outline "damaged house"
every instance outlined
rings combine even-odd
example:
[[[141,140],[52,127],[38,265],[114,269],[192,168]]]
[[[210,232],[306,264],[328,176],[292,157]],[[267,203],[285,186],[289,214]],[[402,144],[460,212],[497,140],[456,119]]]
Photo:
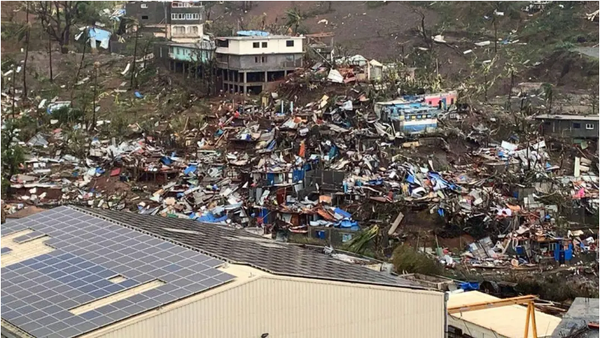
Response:
[[[303,66],[304,46],[304,37],[276,35],[260,31],[238,31],[237,36],[216,38],[216,50],[217,72],[222,84],[222,89],[229,92],[246,93],[260,93],[271,83],[282,80],[296,69]]]

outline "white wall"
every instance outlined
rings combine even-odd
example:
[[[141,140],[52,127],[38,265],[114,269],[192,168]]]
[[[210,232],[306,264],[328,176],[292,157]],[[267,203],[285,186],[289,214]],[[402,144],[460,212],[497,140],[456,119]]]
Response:
[[[169,29],[168,36],[175,42],[194,42],[202,38],[203,34],[203,24],[173,24],[168,26],[168,31]],[[192,33],[192,26],[197,28],[196,33]],[[183,28],[185,33],[181,34],[180,31],[181,31],[180,27]]]
[[[108,338],[133,338],[137,337],[152,338],[176,337],[221,338],[256,338],[267,332],[269,337],[326,338],[363,338],[368,337],[389,338],[444,338],[444,296],[442,292],[422,291],[396,288],[280,277],[255,277],[251,281],[221,292],[217,292],[204,298],[173,309],[156,310],[158,315],[139,320],[129,325],[106,329],[90,336]]]
[[[216,52],[225,54],[240,55],[272,54],[303,53],[303,37],[282,37],[272,38],[266,37],[263,39],[243,39],[239,40],[229,39],[229,47],[218,47]],[[287,47],[287,41],[291,40],[295,42],[293,47]],[[259,43],[259,48],[254,48],[253,43]],[[267,42],[267,47],[263,47],[263,42]]]

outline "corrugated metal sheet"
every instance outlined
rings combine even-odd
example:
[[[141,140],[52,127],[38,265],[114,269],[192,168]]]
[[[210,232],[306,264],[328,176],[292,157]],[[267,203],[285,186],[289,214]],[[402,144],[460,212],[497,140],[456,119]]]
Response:
[[[169,310],[165,308],[161,314],[140,320],[122,328],[115,327],[113,332],[98,332],[89,336],[110,338],[161,337],[213,337],[256,338],[265,333],[270,337],[322,337],[326,338],[339,337],[392,337],[399,338],[403,337],[438,338],[444,336],[444,294],[437,292],[308,280],[296,278],[263,276],[221,292],[215,291],[197,301]]]

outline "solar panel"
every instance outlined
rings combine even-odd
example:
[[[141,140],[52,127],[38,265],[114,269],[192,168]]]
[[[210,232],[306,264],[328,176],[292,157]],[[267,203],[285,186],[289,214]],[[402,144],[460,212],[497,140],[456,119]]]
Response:
[[[351,282],[374,284],[399,287],[422,288],[413,282],[387,274],[378,272],[365,267],[338,261],[322,253],[292,245],[280,244],[276,247],[264,246],[266,240],[259,236],[250,234],[244,230],[238,230],[222,226],[208,225],[192,220],[168,218],[107,210],[92,209],[91,213],[106,217],[130,226],[176,242],[184,244],[210,254],[220,259],[204,256],[200,259],[195,258],[196,263],[201,262],[206,268],[214,268],[222,264],[221,259],[236,263],[246,264],[275,274]],[[189,255],[189,250],[187,253],[168,256],[165,260],[185,268],[189,268],[195,271],[202,271],[202,265],[192,268],[185,265],[181,259]],[[169,229],[186,230],[198,232],[200,226],[203,234],[186,233],[166,230]],[[160,269],[169,271],[172,267],[168,265]],[[237,241],[227,240],[235,236]]]
[[[8,247],[2,247],[0,250],[0,254],[4,254],[12,251],[13,250]]]
[[[194,262],[207,262],[210,258],[202,254],[124,227],[67,207],[61,207],[3,224],[3,235],[32,228],[32,233],[17,237],[15,247],[2,247],[2,254],[14,251],[19,244],[47,235],[53,243],[54,251],[17,263],[2,268],[2,318],[35,337],[53,336],[62,337],[71,337],[89,332],[109,324],[169,303],[232,280],[233,276],[209,269],[202,272],[190,269]],[[153,280],[160,280],[168,282],[161,286],[79,315],[71,314],[70,309]],[[223,280],[215,280],[218,284],[205,283],[214,274],[224,276]],[[126,279],[116,283],[108,279],[120,275]]]

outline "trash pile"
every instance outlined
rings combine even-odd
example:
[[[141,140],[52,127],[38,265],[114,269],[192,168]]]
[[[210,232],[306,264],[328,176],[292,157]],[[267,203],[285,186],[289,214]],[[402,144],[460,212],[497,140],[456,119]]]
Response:
[[[92,137],[81,154],[68,153],[62,146],[65,131],[59,128],[48,134],[39,133],[22,145],[28,148],[29,156],[18,174],[11,178],[10,185],[14,199],[7,201],[9,215],[29,204],[41,207],[68,203],[100,208],[127,209],[141,213],[191,219],[201,222],[262,229],[265,234],[287,232],[328,240],[324,228],[341,231],[341,242],[351,241],[356,233],[384,221],[380,228],[393,238],[401,238],[404,215],[411,210],[424,210],[444,223],[456,226],[482,239],[470,244],[465,253],[455,254],[445,249],[435,253],[438,259],[449,267],[461,262],[473,267],[531,267],[548,257],[567,262],[575,252],[597,251],[597,233],[556,231],[565,224],[583,225],[598,212],[598,179],[589,157],[577,157],[572,176],[566,176],[563,168],[552,159],[546,140],[537,134],[496,141],[484,122],[462,130],[465,111],[458,109],[456,91],[403,96],[393,101],[372,102],[367,87],[355,86],[344,94],[329,94],[304,105],[273,92],[254,101],[246,97],[220,101],[212,106],[203,126],[183,133],[162,135],[164,140],[145,135],[137,123],[127,127],[139,136],[119,143],[113,138]],[[293,74],[290,78],[323,72],[323,81],[350,83],[376,75],[382,64],[357,56],[343,61],[327,73],[321,65]],[[404,213],[385,215],[387,222],[375,215],[375,205],[397,205]],[[52,100],[51,104],[40,102],[50,115],[61,109],[70,109],[70,101]],[[454,139],[466,145],[462,154],[456,154],[448,142]],[[96,121],[99,126],[111,121]]]

